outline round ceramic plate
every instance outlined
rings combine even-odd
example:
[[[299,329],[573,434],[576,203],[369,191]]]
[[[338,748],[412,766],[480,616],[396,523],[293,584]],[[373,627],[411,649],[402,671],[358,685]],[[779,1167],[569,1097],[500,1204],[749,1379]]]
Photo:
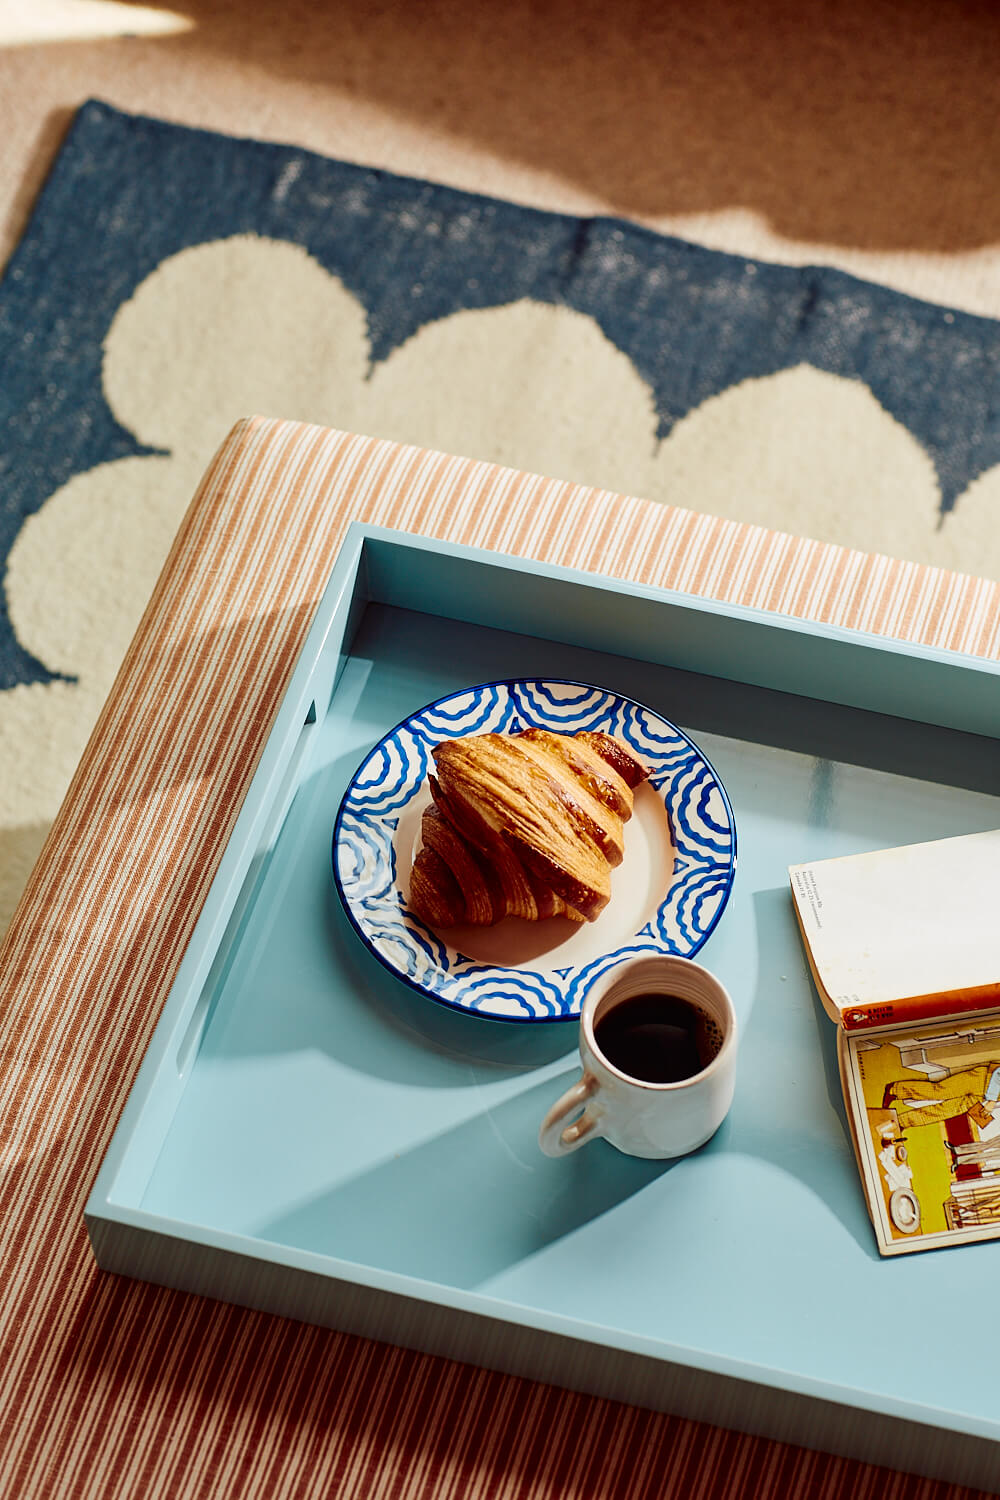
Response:
[[[685,733],[650,709],[602,688],[562,680],[520,679],[475,686],[450,695],[418,711],[386,735],[364,759],[344,795],[333,835],[333,867],[337,888],[351,923],[374,956],[401,979],[441,1004],[499,1020],[523,1022],[569,1020],[577,1016],[592,979],[640,952],[695,955],[713,930],[729,898],[735,870],[736,831],[730,802],[712,765]],[[532,725],[570,734],[585,730],[607,732],[626,741],[651,774],[636,790],[634,814],[625,827],[625,859],[612,873],[612,898],[595,922],[578,923],[562,917],[536,923],[510,917],[492,927],[459,927],[433,932],[408,910],[408,875],[420,843],[421,817],[431,799],[427,780],[433,746],[445,739],[490,732],[513,733]]]

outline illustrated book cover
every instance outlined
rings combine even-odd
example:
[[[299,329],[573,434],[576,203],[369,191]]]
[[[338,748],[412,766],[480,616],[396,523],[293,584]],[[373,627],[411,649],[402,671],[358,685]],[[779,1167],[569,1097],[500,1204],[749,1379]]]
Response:
[[[820,1001],[837,1027],[838,1058],[847,1114],[879,1252],[892,1255],[1000,1237],[1000,829],[792,866],[789,871],[794,907]]]

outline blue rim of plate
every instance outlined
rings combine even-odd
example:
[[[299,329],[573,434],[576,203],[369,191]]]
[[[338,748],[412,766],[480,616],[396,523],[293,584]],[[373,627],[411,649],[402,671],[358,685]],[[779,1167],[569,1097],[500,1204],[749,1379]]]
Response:
[[[736,870],[736,825],[730,800],[710,760],[680,728],[650,708],[607,689],[564,678],[508,678],[451,692],[413,713],[383,736],[358,767],[342,799],[333,830],[332,861],[335,884],[348,919],[371,954],[401,981],[441,1005],[489,1019],[519,1023],[572,1021],[579,1015],[584,995],[595,979],[625,960],[644,953],[694,957],[709,938],[727,906]],[[645,925],[626,943],[584,964],[557,970],[513,969],[484,964],[459,953],[409,911],[397,883],[394,839],[402,812],[425,785],[433,747],[444,739],[491,732],[512,733],[531,725],[568,733],[596,729],[622,737],[650,769],[649,783],[663,799],[675,848],[674,875],[665,898]]]

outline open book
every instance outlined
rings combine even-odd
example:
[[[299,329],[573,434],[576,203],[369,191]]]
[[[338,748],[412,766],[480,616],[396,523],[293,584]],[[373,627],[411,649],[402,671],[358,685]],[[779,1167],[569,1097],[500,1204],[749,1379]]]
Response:
[[[838,1056],[848,1118],[880,1253],[890,1255],[1000,1237],[1000,831],[991,831],[790,867],[791,892],[809,962],[822,1004],[838,1028]]]

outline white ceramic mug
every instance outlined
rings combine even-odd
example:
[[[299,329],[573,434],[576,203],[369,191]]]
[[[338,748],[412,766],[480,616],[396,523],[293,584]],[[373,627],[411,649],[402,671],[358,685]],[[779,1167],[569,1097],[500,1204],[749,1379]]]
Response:
[[[597,980],[587,995],[581,1011],[579,1041],[583,1071],[580,1079],[556,1101],[541,1124],[539,1146],[548,1156],[562,1156],[601,1136],[627,1155],[652,1159],[674,1158],[695,1150],[713,1135],[728,1113],[734,1093],[737,1050],[737,1021],[730,996],[717,978],[695,961],[670,955],[645,955],[630,959]],[[627,1073],[604,1055],[594,1033],[617,1006],[641,994],[684,1000],[697,1014],[697,1024],[703,1028],[701,1054],[711,1058],[690,1075],[673,1082],[650,1082]]]

